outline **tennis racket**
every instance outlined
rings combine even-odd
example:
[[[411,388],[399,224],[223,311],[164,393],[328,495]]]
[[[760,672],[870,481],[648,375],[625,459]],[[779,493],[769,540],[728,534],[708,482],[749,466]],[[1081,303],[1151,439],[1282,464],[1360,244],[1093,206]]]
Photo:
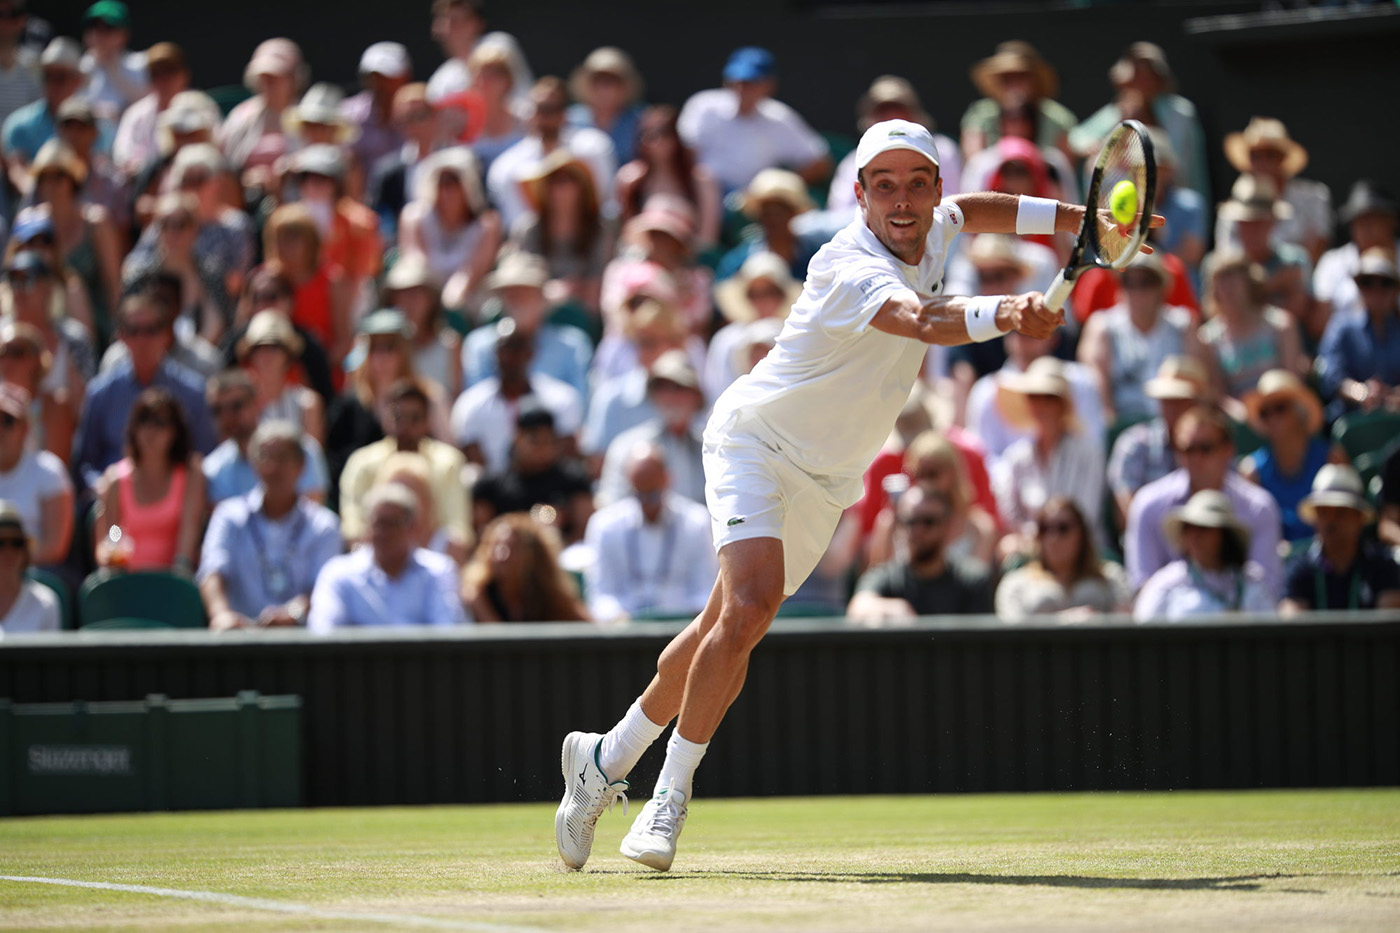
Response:
[[[1051,311],[1060,312],[1081,272],[1095,267],[1117,270],[1127,265],[1146,241],[1155,203],[1157,176],[1153,147],[1145,127],[1136,120],[1125,120],[1118,125],[1106,139],[1096,159],[1086,195],[1086,209],[1076,242],[1065,268],[1058,274],[1045,295],[1045,304]],[[1114,220],[1109,206],[1110,194],[1118,183],[1125,180],[1133,183],[1137,192],[1137,216],[1131,226],[1121,226]]]

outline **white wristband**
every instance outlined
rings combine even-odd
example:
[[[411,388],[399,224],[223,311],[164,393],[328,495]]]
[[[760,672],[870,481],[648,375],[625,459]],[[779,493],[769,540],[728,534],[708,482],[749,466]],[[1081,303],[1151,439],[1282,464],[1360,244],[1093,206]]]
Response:
[[[1016,226],[1016,234],[1024,235],[1052,234],[1056,232],[1056,220],[1059,203],[1056,199],[1020,196],[1017,213]]]
[[[965,310],[965,324],[970,339],[974,342],[985,342],[1002,336],[1003,334],[996,321],[996,315],[1001,303],[1003,296],[981,296],[968,299]]]

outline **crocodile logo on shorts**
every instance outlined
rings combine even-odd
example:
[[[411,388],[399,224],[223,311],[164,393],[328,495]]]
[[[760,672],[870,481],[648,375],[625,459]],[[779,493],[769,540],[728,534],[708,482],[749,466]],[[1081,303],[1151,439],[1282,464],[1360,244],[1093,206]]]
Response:
[[[746,522],[746,516],[736,516],[730,518],[727,523],[728,526],[735,526]]]

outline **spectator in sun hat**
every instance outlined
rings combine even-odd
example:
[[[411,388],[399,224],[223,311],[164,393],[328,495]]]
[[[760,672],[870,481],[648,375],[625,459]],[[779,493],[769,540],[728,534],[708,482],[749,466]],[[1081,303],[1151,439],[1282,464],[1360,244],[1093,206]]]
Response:
[[[151,87],[144,53],[127,51],[130,34],[130,16],[127,4],[118,0],[99,0],[89,7],[83,17],[83,43],[86,49],[81,61],[81,68],[88,80],[84,95],[105,120],[117,121],[127,107],[145,95]]]
[[[484,0],[433,0],[431,32],[446,59],[431,76],[428,83],[428,97],[435,105],[449,97],[474,87],[478,74],[471,66],[471,60],[479,51],[501,51],[511,63],[512,106],[527,110],[529,90],[535,79],[514,36],[500,31],[486,32],[487,25],[483,12]]]
[[[421,377],[440,386],[448,399],[456,398],[462,389],[461,350],[461,336],[447,322],[441,296],[441,288],[428,265],[426,257],[416,252],[402,253],[385,278],[383,288],[384,305],[401,311],[413,329],[412,346],[415,369]]]
[[[342,111],[341,106],[344,100],[344,92],[338,87],[325,81],[310,85],[296,104],[283,112],[282,123],[284,131],[289,138],[289,148],[298,151],[314,145],[329,145],[339,148],[347,146],[358,137],[359,129]]]
[[[1286,216],[1281,216],[1271,232],[1274,243],[1293,243],[1304,250],[1310,262],[1316,262],[1330,242],[1333,229],[1331,192],[1325,184],[1299,177],[1309,160],[1308,151],[1290,136],[1284,123],[1276,119],[1257,116],[1252,118],[1243,130],[1227,135],[1224,142],[1224,150],[1230,165],[1243,174],[1251,174],[1268,180],[1279,197],[1290,208]],[[1217,221],[1216,243],[1236,244],[1231,220],[1222,218]]]
[[[81,91],[87,81],[80,68],[81,49],[73,39],[59,37],[51,41],[41,54],[39,63],[42,80],[42,97],[16,109],[7,117],[0,131],[9,179],[13,187],[23,195],[32,191],[32,180],[27,169],[44,143],[54,138],[57,131],[57,110],[63,102]],[[111,135],[110,128],[104,125],[103,148],[110,148]]]
[[[362,53],[358,71],[363,90],[344,100],[340,106],[341,113],[359,132],[350,146],[361,165],[370,168],[383,158],[401,148],[405,141],[394,118],[394,99],[399,90],[412,80],[413,68],[407,49],[398,42],[382,41],[371,44]]]
[[[1307,250],[1295,243],[1277,239],[1273,234],[1279,224],[1293,217],[1293,207],[1279,198],[1273,181],[1263,175],[1241,174],[1232,187],[1230,199],[1218,206],[1217,218],[1230,225],[1234,241],[1249,260],[1264,269],[1266,295],[1270,303],[1290,313],[1298,322],[1306,347],[1315,348],[1326,320],[1314,314],[1310,291],[1312,269]],[[1217,233],[1217,242],[1225,242]]]
[[[1299,503],[1311,486],[1314,477],[1325,464],[1349,462],[1343,448],[1319,435],[1323,425],[1323,408],[1316,396],[1297,375],[1285,370],[1269,370],[1260,378],[1257,388],[1245,398],[1250,427],[1264,439],[1264,445],[1243,459],[1239,467],[1241,475],[1267,490],[1281,509],[1284,540],[1293,541],[1307,537],[1310,532],[1298,512]]]
[[[806,279],[808,262],[828,239],[823,233],[799,233],[793,220],[814,208],[805,184],[797,174],[780,168],[770,168],[759,172],[747,186],[742,200],[743,212],[755,224],[745,234],[742,242],[724,255],[716,267],[715,280],[723,280],[735,274],[750,255],[760,252],[776,253],[786,261],[793,278],[799,281]]]
[[[350,291],[362,304],[373,299],[367,292],[367,284],[380,272],[383,248],[379,235],[377,217],[371,210],[348,195],[346,189],[346,153],[339,146],[326,143],[315,143],[297,151],[289,160],[288,173],[297,190],[299,203],[308,211],[322,239],[323,260],[338,267],[345,273]]]
[[[109,157],[96,149],[100,129],[91,105],[86,99],[74,96],[60,105],[57,115],[58,136],[73,152],[87,169],[86,179],[79,194],[80,201],[101,206],[111,219],[121,241],[124,245],[131,222],[130,209],[131,200],[126,179]]]
[[[997,142],[1001,134],[1000,112],[1010,100],[1024,100],[1032,104],[1038,113],[1036,145],[1064,148],[1066,135],[1078,121],[1075,115],[1055,99],[1059,92],[1058,77],[1054,69],[1028,41],[1012,40],[999,44],[993,55],[977,63],[971,70],[972,82],[984,96],[969,107],[961,119],[962,154],[969,158],[984,148]],[[945,186],[945,196],[950,193]]]
[[[1133,497],[1139,489],[1163,477],[1177,469],[1176,453],[1172,439],[1178,421],[1183,414],[1209,395],[1209,379],[1205,366],[1198,358],[1174,355],[1163,360],[1153,378],[1146,380],[1144,394],[1157,403],[1158,414],[1123,431],[1114,442],[1108,463],[1107,482],[1116,504],[1115,524],[1121,531]]]
[[[1139,41],[1128,46],[1109,70],[1109,79],[1116,97],[1069,133],[1069,146],[1076,155],[1087,156],[1096,153],[1102,141],[1123,118],[1140,114],[1165,131],[1177,156],[1177,178],[1179,183],[1197,191],[1204,197],[1210,197],[1207,157],[1202,127],[1194,104],[1175,92],[1175,77],[1162,49],[1151,42]]]
[[[618,163],[611,140],[606,133],[591,127],[568,126],[565,119],[568,97],[565,83],[557,77],[547,76],[538,80],[529,92],[533,109],[526,136],[496,157],[486,175],[486,186],[493,202],[500,211],[506,229],[510,230],[527,208],[520,186],[521,181],[533,172],[538,162],[561,147],[568,150],[589,166],[604,214],[609,217],[617,213],[611,190]]]
[[[679,495],[702,504],[705,500],[705,483],[702,463],[703,433],[708,407],[696,370],[683,350],[669,350],[653,361],[647,376],[647,396],[656,414],[653,418],[618,434],[608,446],[604,457],[595,499],[601,506],[618,501],[627,495],[626,464],[629,452],[642,443],[657,444],[664,452],[673,482],[672,487]]]
[[[548,270],[542,259],[531,254],[515,252],[505,255],[487,281],[487,285],[493,296],[499,299],[505,315],[514,320],[519,330],[533,341],[533,360],[530,371],[549,375],[574,387],[583,398],[587,397],[592,344],[586,334],[574,326],[552,324],[547,321],[549,308],[544,289],[548,279]],[[467,336],[463,344],[463,364],[466,384],[470,386],[487,377],[496,375],[495,338],[490,328],[479,328]]]
[[[897,119],[918,123],[934,131],[936,125],[931,115],[926,112],[913,85],[903,77],[884,75],[875,79],[857,103],[857,131],[862,134],[874,123]],[[826,210],[847,220],[859,212],[853,189],[856,178],[856,153],[854,149],[836,167],[829,187]],[[957,142],[944,134],[932,132],[939,157],[939,176],[942,180],[944,199],[961,191],[962,155]]]
[[[29,20],[26,0],[0,0],[0,124],[17,109],[38,99],[41,95],[38,73],[38,51],[22,43]]]
[[[1188,617],[1239,612],[1272,613],[1276,605],[1261,568],[1251,560],[1251,530],[1236,516],[1229,497],[1214,489],[1196,492],[1183,506],[1172,510],[1163,522],[1163,534],[1181,557],[1167,564],[1146,581],[1135,600],[1133,614],[1136,621],[1177,621]]]
[[[127,107],[118,125],[112,151],[113,161],[126,175],[133,178],[160,154],[157,134],[159,117],[170,107],[176,95],[189,88],[191,74],[182,49],[173,42],[159,42],[149,48],[145,55],[151,91]]]
[[[1315,533],[1306,550],[1288,567],[1285,595],[1279,607],[1280,614],[1289,615],[1304,611],[1400,609],[1400,570],[1389,548],[1364,535],[1365,527],[1375,520],[1375,510],[1365,495],[1359,475],[1348,465],[1328,464],[1318,471],[1308,494],[1299,502],[1298,515]]]
[[[519,219],[510,233],[509,247],[541,256],[549,267],[550,279],[548,289],[552,302],[573,304],[585,309],[595,321],[599,310],[601,278],[613,246],[610,226],[603,218],[598,194],[588,165],[565,149],[559,149],[543,159],[520,183],[530,210]]]
[[[266,40],[257,46],[244,72],[244,84],[253,92],[253,96],[234,107],[223,124],[217,139],[232,166],[241,174],[255,162],[262,167],[269,166],[287,150],[282,115],[295,105],[298,96],[308,83],[309,70],[304,61],[300,47],[290,39],[278,37]]]
[[[571,126],[595,128],[607,133],[613,144],[618,164],[625,164],[635,157],[639,122],[643,109],[643,81],[630,56],[618,47],[605,46],[594,50],[572,74],[569,83],[570,93],[576,102],[567,109],[566,118]]]
[[[253,389],[255,413],[259,421],[286,421],[305,431],[308,437],[319,443],[326,437],[325,406],[319,394],[299,382],[294,375],[295,366],[305,349],[305,342],[282,310],[269,307],[257,312],[235,344],[238,363],[248,375]]]
[[[135,196],[134,212],[137,225],[143,228],[149,221],[156,198],[166,190],[166,183],[178,154],[184,148],[198,144],[212,145],[222,119],[218,105],[202,91],[186,90],[175,94],[170,103],[155,119],[155,154],[131,176],[131,188]],[[220,200],[242,204],[242,191],[225,167],[215,185]]]
[[[801,284],[792,276],[785,259],[770,252],[754,252],[748,257],[735,275],[717,284],[714,291],[716,304],[728,323],[717,331],[709,343],[702,381],[707,397],[714,399],[747,369],[738,367],[735,351],[746,338],[746,329],[752,321],[769,319],[781,322],[787,317],[793,303],[801,293]]]
[[[680,311],[689,329],[698,334],[708,333],[712,314],[710,291],[712,276],[708,268],[698,263],[694,252],[696,228],[694,213],[688,200],[672,195],[654,195],[643,210],[622,227],[618,254],[605,270],[602,283],[601,302],[604,319],[604,343],[620,332],[623,323],[618,311],[628,290],[628,283],[639,279],[658,278],[655,271],[660,271],[671,288],[664,298]],[[611,375],[618,370],[608,369]]]
[[[1377,247],[1361,255],[1354,278],[1361,300],[1361,307],[1334,313],[1324,333],[1316,363],[1322,394],[1331,401],[1330,410],[1334,416],[1350,410],[1372,411],[1383,408],[1400,408],[1400,276],[1391,251]]]
[[[806,184],[822,181],[832,166],[826,143],[795,110],[772,97],[777,88],[777,67],[773,54],[767,49],[751,46],[734,50],[723,69],[724,87],[697,92],[682,107],[678,124],[681,137],[696,153],[698,160],[712,172],[726,194],[744,188],[765,168],[785,167],[797,173]]]
[[[22,516],[13,502],[0,500],[0,630],[6,635],[35,632],[57,632],[60,628],[60,605],[57,595],[46,586],[26,578],[26,573],[32,561],[32,541]]]
[[[503,225],[501,215],[490,207],[483,192],[478,160],[467,147],[456,146],[443,149],[428,157],[417,169],[412,201],[401,212],[398,232],[400,252],[418,252],[424,256],[434,277],[443,284],[443,303],[448,307],[474,313],[481,302],[483,285],[499,250]]]
[[[1348,226],[1350,241],[1328,251],[1318,260],[1313,276],[1313,293],[1318,301],[1326,303],[1332,314],[1360,309],[1362,305],[1361,295],[1355,280],[1362,255],[1372,249],[1384,250],[1394,264],[1400,265],[1400,241],[1397,237],[1398,205],[1391,193],[1377,186],[1373,180],[1361,179],[1354,184],[1345,203],[1339,211],[1340,220]]]

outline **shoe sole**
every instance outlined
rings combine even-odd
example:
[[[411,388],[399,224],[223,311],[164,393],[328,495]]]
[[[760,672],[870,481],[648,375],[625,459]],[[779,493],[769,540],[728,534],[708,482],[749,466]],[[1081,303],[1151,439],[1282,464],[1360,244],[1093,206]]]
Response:
[[[566,853],[565,841],[567,832],[565,818],[568,802],[571,796],[570,778],[573,773],[571,767],[571,754],[576,748],[583,733],[573,731],[564,740],[561,751],[561,773],[565,786],[564,795],[556,812],[555,825],[557,849],[564,864],[571,870],[580,870],[586,862],[587,858],[575,864]]]
[[[669,870],[672,864],[673,858],[667,858],[663,854],[649,851],[639,851],[630,849],[625,840],[620,848],[621,854],[630,859],[654,870],[664,872]]]

